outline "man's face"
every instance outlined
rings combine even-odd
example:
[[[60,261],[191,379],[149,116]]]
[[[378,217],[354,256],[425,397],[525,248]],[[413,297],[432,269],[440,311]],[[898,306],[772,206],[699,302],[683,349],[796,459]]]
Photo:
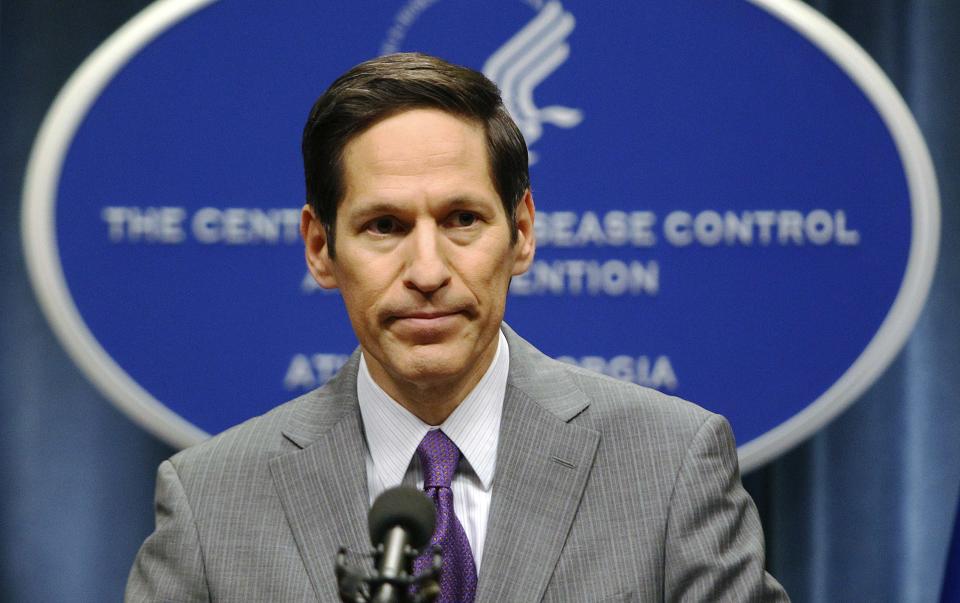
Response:
[[[517,211],[518,241],[513,246],[507,216],[491,179],[483,127],[435,109],[414,109],[382,120],[347,144],[344,153],[344,195],[336,217],[336,260],[330,259],[322,227],[308,207],[304,209],[303,229],[310,269],[322,287],[339,287],[355,332],[364,351],[373,376],[394,398],[411,389],[472,387],[482,375],[494,355],[510,277],[527,270],[534,253],[532,199],[528,192]]]

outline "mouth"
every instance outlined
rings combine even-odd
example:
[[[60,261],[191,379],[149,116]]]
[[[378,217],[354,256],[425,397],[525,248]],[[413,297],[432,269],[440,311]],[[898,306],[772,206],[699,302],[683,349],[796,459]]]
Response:
[[[413,312],[399,314],[394,317],[398,319],[417,319],[430,320],[455,315],[461,313],[457,310],[452,310],[448,311]]]
[[[458,321],[463,317],[463,312],[459,310],[446,310],[444,311],[423,311],[405,312],[393,315],[390,320],[393,329],[403,334],[419,338],[426,337],[431,338],[444,335],[448,333],[457,326]]]
[[[407,322],[429,324],[435,322],[440,322],[454,318],[462,314],[458,311],[435,311],[431,312],[416,312],[399,314],[392,317],[395,322]]]

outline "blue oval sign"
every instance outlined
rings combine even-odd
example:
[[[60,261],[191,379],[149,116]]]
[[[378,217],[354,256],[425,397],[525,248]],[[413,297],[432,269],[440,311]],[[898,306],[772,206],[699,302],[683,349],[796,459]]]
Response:
[[[163,0],[152,6],[116,33],[80,67],[53,105],[33,150],[24,195],[24,239],[31,276],[46,314],[73,357],[105,394],[149,429],[175,445],[189,445],[321,384],[340,367],[356,344],[339,296],[318,289],[306,273],[297,230],[303,191],[298,137],[309,106],[327,84],[352,65],[383,52],[419,50],[482,70],[497,83],[530,148],[539,248],[532,269],[512,282],[506,320],[556,358],[697,401],[727,416],[735,427],[744,469],[756,466],[805,438],[855,399],[883,370],[905,341],[923,304],[934,269],[939,228],[937,191],[930,158],[912,116],[890,83],[860,48],[816,12],[793,0],[662,1],[614,5],[570,0],[283,2]]]

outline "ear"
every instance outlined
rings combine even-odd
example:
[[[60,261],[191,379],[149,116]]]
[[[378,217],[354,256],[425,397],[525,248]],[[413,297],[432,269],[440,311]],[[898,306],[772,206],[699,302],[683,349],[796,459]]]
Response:
[[[310,273],[321,287],[327,289],[337,288],[336,278],[333,269],[333,261],[329,256],[327,232],[309,204],[305,204],[302,209],[301,216],[300,233],[305,245],[305,258]]]
[[[522,200],[518,205],[515,218],[517,229],[517,241],[515,247],[515,255],[512,275],[518,275],[524,273],[528,269],[534,258],[536,245],[534,228],[535,208],[531,191],[527,189]]]

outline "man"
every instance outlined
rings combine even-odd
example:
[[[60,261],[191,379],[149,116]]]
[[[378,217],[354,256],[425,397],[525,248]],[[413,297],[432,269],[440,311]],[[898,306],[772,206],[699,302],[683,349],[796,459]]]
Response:
[[[443,519],[434,536],[444,550],[443,601],[785,601],[787,595],[763,569],[763,539],[755,508],[740,484],[733,438],[725,420],[683,401],[550,360],[501,323],[510,278],[525,271],[533,259],[535,210],[528,179],[526,147],[492,83],[477,72],[422,55],[401,53],[363,63],[339,78],[315,104],[304,131],[303,146],[308,198],[301,224],[309,269],[321,286],[339,289],[361,347],[330,384],[179,454],[161,465],[158,473],[156,530],[143,545],[129,577],[127,600],[336,601],[333,558],[339,546],[366,551],[366,509],[379,492],[403,482],[426,488]]]

